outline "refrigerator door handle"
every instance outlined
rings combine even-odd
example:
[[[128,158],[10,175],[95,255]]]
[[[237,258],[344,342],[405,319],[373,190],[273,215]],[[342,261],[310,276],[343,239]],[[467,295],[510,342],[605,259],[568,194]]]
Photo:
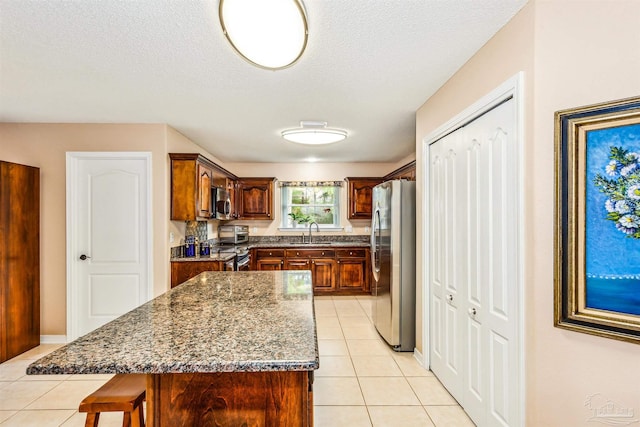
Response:
[[[371,263],[373,275],[376,282],[378,282],[380,277],[380,238],[381,232],[380,215],[380,211],[378,207],[376,207],[372,217],[371,238]]]

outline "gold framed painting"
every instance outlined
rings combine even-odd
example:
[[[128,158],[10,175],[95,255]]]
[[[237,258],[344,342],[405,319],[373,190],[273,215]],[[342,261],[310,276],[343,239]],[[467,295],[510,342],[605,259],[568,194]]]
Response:
[[[626,99],[555,112],[556,188],[555,237],[555,297],[554,323],[557,327],[631,342],[640,343],[640,97]]]

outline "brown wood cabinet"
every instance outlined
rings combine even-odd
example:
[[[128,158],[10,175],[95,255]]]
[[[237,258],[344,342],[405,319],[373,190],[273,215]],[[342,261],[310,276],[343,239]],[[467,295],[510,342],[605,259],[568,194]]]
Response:
[[[39,241],[40,219],[40,177],[39,168],[0,161],[0,363],[10,359],[40,344],[40,250]]]
[[[370,220],[372,216],[372,196],[373,188],[380,183],[383,182],[382,178],[376,177],[347,177],[346,179],[348,186],[347,194],[348,202],[348,212],[347,210],[348,219],[366,219]]]
[[[336,281],[336,262],[334,259],[322,258],[313,258],[311,261],[311,266],[313,285],[314,291],[332,291],[335,289]]]
[[[383,178],[384,181],[396,179],[404,179],[410,181],[416,181],[416,162],[415,160],[393,171],[384,177]]]
[[[303,249],[298,248],[294,249],[289,249],[285,251],[285,270],[310,270],[312,274],[312,282],[314,291],[332,291],[335,287],[335,251],[331,249],[316,248],[312,249]]]
[[[148,374],[147,385],[147,426],[288,426],[313,427],[313,371],[271,371],[265,372],[177,373],[173,374]]]
[[[315,294],[361,294],[370,292],[369,249],[361,247],[346,247],[338,249],[309,246],[305,247],[293,247],[289,249],[271,248],[259,248],[252,250],[253,270],[310,270],[312,274],[312,281]]]
[[[205,260],[187,261],[175,261],[171,262],[171,288],[173,288],[205,271],[225,271],[225,262],[217,260],[211,260],[203,259]]]
[[[237,194],[236,192],[237,201],[238,219],[259,220],[273,220],[273,190],[275,178],[239,178],[237,184]]]
[[[284,266],[284,249],[256,249],[252,257],[252,262],[254,263],[252,267],[253,270],[282,270]]]
[[[273,220],[274,186],[275,177],[263,178],[239,178],[230,172],[197,153],[170,153],[171,165],[171,220],[193,221],[194,220],[210,220],[215,201],[211,200],[211,186],[224,188],[229,192],[231,208],[230,218],[242,220]]]
[[[366,248],[351,248],[349,249],[341,249],[336,251],[337,275],[337,289],[341,291],[346,290],[357,290],[370,291],[369,250]]]
[[[170,153],[171,165],[171,220],[210,220],[212,209],[211,192],[214,164],[204,157],[196,153]]]

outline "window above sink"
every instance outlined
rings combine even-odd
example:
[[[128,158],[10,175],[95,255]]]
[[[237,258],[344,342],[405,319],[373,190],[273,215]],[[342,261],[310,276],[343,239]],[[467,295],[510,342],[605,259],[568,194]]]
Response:
[[[285,181],[280,183],[281,193],[281,221],[280,228],[287,230],[303,230],[308,228],[311,223],[315,222],[321,231],[327,231],[340,229],[340,190],[344,181],[321,181],[289,182]]]

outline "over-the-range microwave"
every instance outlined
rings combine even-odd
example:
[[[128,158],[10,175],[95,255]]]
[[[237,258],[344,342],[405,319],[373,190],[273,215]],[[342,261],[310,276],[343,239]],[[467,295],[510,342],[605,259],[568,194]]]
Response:
[[[229,192],[225,189],[221,187],[212,187],[211,191],[212,211],[211,215],[211,219],[226,220],[231,220],[231,204]]]

